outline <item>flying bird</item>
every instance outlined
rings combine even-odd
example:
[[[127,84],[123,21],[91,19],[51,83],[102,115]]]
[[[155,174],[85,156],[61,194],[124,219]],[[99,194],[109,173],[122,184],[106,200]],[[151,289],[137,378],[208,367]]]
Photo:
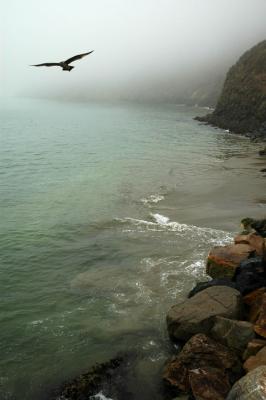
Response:
[[[45,63],[34,65],[30,65],[32,66],[41,67],[39,66],[44,66],[48,67],[57,66],[61,67],[63,71],[70,71],[75,67],[68,64],[70,64],[71,63],[82,58],[87,55],[91,54],[94,50],[92,50],[92,51],[74,56],[64,61],[62,61],[58,63]]]

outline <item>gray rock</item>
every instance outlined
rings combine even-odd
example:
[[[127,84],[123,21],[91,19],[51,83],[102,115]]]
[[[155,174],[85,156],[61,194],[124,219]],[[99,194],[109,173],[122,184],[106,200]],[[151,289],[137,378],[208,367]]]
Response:
[[[231,319],[241,319],[243,311],[243,306],[241,294],[235,289],[224,286],[215,286],[202,291],[191,298],[179,304],[173,306],[169,311],[167,315],[167,327],[170,338],[180,340],[187,340],[194,335],[198,333],[204,333],[208,334],[212,328],[214,323],[214,317],[219,316],[225,317]]]
[[[242,354],[250,341],[255,337],[253,326],[250,322],[234,320],[218,316],[217,316],[213,327],[211,331],[211,336],[221,343],[240,354]]]
[[[233,388],[232,388],[227,397],[226,400],[266,400],[266,366],[262,366],[253,370],[246,375],[234,384]]]

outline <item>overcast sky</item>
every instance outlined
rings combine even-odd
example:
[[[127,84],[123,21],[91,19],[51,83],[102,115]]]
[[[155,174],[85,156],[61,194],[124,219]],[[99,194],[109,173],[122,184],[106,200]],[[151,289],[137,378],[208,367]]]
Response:
[[[1,2],[1,71],[1,90],[4,95],[19,95],[44,97],[65,95],[69,97],[105,97],[136,93],[154,92],[159,96],[172,89],[178,92],[179,88],[190,83],[193,76],[201,76],[204,71],[213,73],[234,62],[246,50],[258,42],[266,38],[266,0],[44,0],[10,0]],[[59,67],[47,68],[35,68],[28,65],[43,62],[60,61],[78,53],[96,50],[93,54],[75,63],[75,69],[70,72],[63,72]]]

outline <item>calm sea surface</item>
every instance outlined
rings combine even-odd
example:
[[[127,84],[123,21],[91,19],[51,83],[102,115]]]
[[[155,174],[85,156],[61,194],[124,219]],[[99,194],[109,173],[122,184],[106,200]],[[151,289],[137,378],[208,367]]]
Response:
[[[265,178],[259,170],[265,167],[257,155],[259,145],[248,140],[195,122],[192,117],[205,114],[207,110],[173,105],[156,105],[76,103],[63,103],[52,100],[1,100],[0,155],[0,294],[1,298],[0,361],[0,399],[33,400],[45,398],[50,389],[64,381],[85,371],[96,362],[102,362],[122,351],[134,351],[139,357],[134,367],[131,389],[136,399],[159,399],[156,377],[169,351],[169,343],[166,332],[165,315],[170,305],[184,298],[196,281],[204,278],[204,261],[211,246],[228,242],[239,229],[239,222],[244,216],[264,217],[266,208]]]

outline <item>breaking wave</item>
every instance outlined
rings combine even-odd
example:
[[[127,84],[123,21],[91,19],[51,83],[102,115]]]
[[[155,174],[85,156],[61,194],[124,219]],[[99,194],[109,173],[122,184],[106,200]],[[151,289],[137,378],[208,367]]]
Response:
[[[211,228],[207,227],[199,227],[194,225],[190,225],[173,221],[171,221],[168,217],[158,213],[150,213],[151,220],[136,219],[129,217],[122,219],[118,219],[116,220],[122,223],[127,224],[127,227],[122,231],[127,232],[131,232],[164,231],[173,232],[177,235],[181,235],[183,236],[188,235],[192,241],[192,239],[197,239],[201,241],[203,240],[209,244],[213,244],[220,245],[231,242],[233,238],[233,234],[225,231]]]

